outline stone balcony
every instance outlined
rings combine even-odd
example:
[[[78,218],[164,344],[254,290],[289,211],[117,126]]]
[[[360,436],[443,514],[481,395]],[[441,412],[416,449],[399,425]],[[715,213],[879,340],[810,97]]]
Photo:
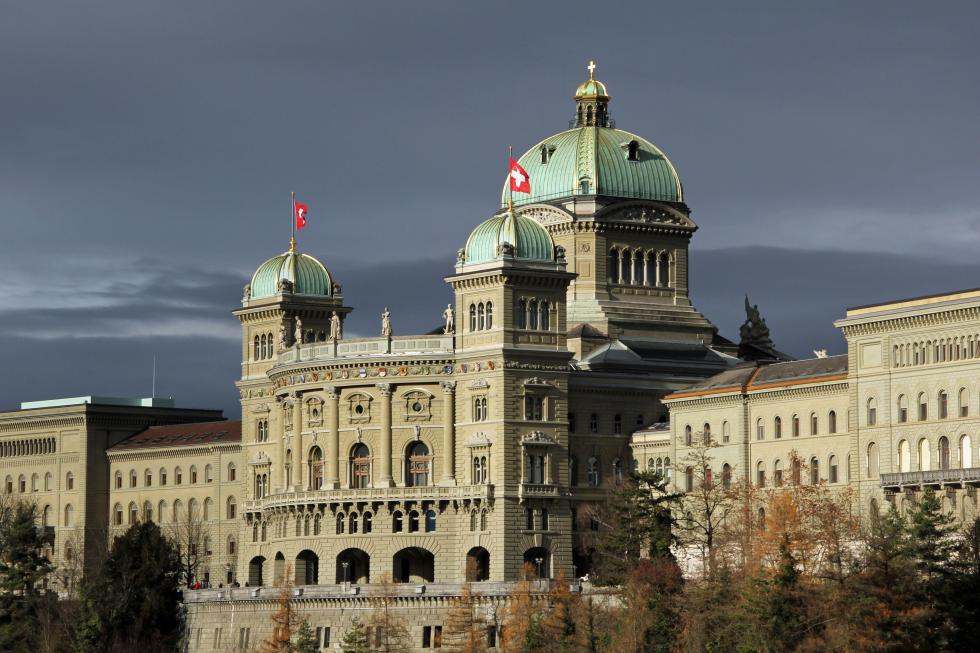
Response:
[[[883,489],[899,490],[905,487],[946,486],[959,486],[980,485],[980,468],[976,467],[969,468],[958,468],[881,474],[880,484]]]
[[[443,486],[435,485],[414,487],[364,488],[348,488],[313,490],[272,494],[258,500],[249,500],[244,502],[243,508],[245,512],[260,512],[266,509],[301,506],[349,503],[403,501],[479,500],[486,501],[494,497],[494,486],[489,484],[474,485]]]
[[[454,352],[454,335],[420,335],[418,336],[402,336],[344,339],[333,341],[307,343],[292,347],[278,355],[277,366],[308,362],[333,361],[342,362],[354,359],[365,359],[387,357],[451,356]]]
[[[560,495],[560,489],[558,485],[553,484],[521,483],[519,491],[519,499],[534,498],[558,498]]]

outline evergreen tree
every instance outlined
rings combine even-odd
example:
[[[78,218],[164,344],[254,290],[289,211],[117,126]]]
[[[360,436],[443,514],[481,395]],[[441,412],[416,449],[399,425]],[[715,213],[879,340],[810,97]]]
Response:
[[[341,649],[343,653],[365,653],[369,652],[368,637],[364,626],[357,617],[352,619],[351,624],[341,641]]]
[[[182,638],[184,627],[179,589],[180,563],[173,545],[153,522],[143,522],[132,526],[114,541],[102,570],[82,590],[82,613],[80,629],[80,649],[93,652],[138,651],[150,653],[175,650]]]
[[[296,653],[318,653],[319,649],[319,644],[316,640],[314,631],[310,624],[308,619],[303,619],[297,632],[296,641],[294,645],[294,649]]]
[[[950,587],[950,596],[955,597],[948,605],[951,625],[949,648],[954,651],[967,650],[976,646],[976,634],[980,629],[980,602],[974,599],[980,596],[980,519],[975,519],[964,532],[960,540],[960,545],[955,558],[955,564],[957,573]]]
[[[36,651],[40,633],[39,611],[48,600],[41,592],[51,571],[50,562],[42,552],[42,548],[50,542],[36,525],[38,518],[36,505],[22,502],[13,505],[5,503],[0,508],[0,651]]]
[[[943,512],[940,500],[934,491],[928,488],[909,514],[909,540],[912,554],[919,576],[919,580],[924,602],[931,609],[925,624],[928,630],[930,641],[938,648],[945,647],[952,627],[948,610],[951,605],[955,605],[963,599],[950,593],[954,583],[955,568],[954,563],[960,541],[954,536],[955,524],[953,517]]]
[[[772,580],[769,584],[769,591],[763,625],[767,640],[767,650],[775,652],[796,650],[798,642],[802,641],[806,626],[806,610],[800,588],[800,574],[797,568],[797,563],[790,550],[787,537],[780,546],[780,563]]]

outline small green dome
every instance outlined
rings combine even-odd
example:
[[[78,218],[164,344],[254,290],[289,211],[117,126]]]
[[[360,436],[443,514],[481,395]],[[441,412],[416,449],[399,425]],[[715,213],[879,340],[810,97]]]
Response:
[[[525,261],[550,263],[555,261],[555,249],[553,240],[545,228],[534,219],[508,211],[498,214],[483,222],[473,230],[466,243],[464,264],[470,265],[508,258]],[[506,250],[513,248],[512,255]]]
[[[333,295],[332,277],[324,265],[314,257],[290,250],[267,260],[254,273],[250,286],[252,300],[273,297],[279,294],[279,280],[289,280],[293,285],[293,293],[301,295],[316,295],[329,297]]]
[[[575,100],[597,98],[609,98],[608,92],[606,86],[598,80],[590,78],[579,85],[576,90],[575,96]]]

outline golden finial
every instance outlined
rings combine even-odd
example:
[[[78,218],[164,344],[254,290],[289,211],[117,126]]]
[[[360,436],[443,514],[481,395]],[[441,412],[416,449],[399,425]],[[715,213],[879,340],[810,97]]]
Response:
[[[290,250],[289,250],[291,254],[295,254],[296,250],[296,243],[294,235],[290,240]]]
[[[590,80],[594,78],[594,70],[596,69],[596,65],[594,61],[590,60],[589,64],[587,67],[588,72],[589,70]]]

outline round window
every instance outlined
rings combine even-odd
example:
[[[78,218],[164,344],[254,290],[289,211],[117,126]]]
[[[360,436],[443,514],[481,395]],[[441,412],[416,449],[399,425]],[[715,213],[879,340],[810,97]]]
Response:
[[[414,412],[418,413],[422,412],[423,408],[422,404],[418,401],[415,401],[412,405],[411,407]]]
[[[355,406],[354,411],[357,415],[362,415],[364,412],[364,406],[362,405],[359,405]]]

